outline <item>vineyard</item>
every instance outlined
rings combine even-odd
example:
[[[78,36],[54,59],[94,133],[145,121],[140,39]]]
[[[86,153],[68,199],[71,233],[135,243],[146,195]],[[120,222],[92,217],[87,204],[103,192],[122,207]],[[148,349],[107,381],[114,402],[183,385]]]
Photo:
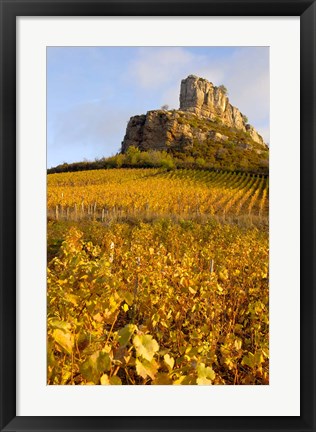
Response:
[[[250,216],[266,219],[268,212],[268,178],[263,176],[244,173],[216,172],[193,170],[176,170],[167,172],[156,169],[123,169],[115,170],[86,171],[75,173],[63,173],[48,176],[48,216],[53,219],[81,220],[86,219],[103,221],[108,220],[129,218],[133,216],[148,219],[166,217],[180,219],[188,219],[197,218],[208,219],[216,216],[223,217]]]
[[[268,178],[244,173],[186,170],[165,171],[158,169],[117,169],[48,175],[48,268],[47,272],[48,316],[48,384],[85,385],[89,384],[118,385],[160,384],[165,385],[192,384],[204,385],[219,384],[269,384],[268,203],[269,199]]]

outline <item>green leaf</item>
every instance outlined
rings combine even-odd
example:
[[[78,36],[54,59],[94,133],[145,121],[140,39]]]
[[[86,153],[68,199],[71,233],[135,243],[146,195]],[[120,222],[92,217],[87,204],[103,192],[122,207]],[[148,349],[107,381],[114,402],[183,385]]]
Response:
[[[151,335],[136,335],[133,340],[134,347],[136,348],[137,355],[142,357],[150,362],[153,358],[155,354],[159,349],[159,346],[156,340],[155,341]]]
[[[57,343],[67,354],[71,354],[74,346],[74,336],[69,331],[63,330],[57,328],[53,331],[52,335],[54,339]]]
[[[111,365],[111,361],[108,353],[101,351],[97,351],[91,355],[85,362],[81,364],[80,368],[80,372],[83,376],[85,378],[89,381],[91,381],[98,385],[101,373],[109,370]]]
[[[52,319],[48,319],[48,325],[49,327],[58,329],[66,331],[69,330],[71,330],[71,324],[67,322],[59,320],[55,318],[50,318]]]
[[[126,326],[118,331],[119,341],[119,342],[121,346],[125,346],[129,341],[131,337],[135,331],[137,327],[133,324],[127,324]]]
[[[122,385],[122,383],[121,379],[117,376],[114,376],[110,377],[109,381],[111,385]]]
[[[153,360],[150,362],[144,359],[141,360],[137,358],[136,361],[136,371],[138,375],[145,379],[148,376],[154,380],[158,370],[158,364]]]
[[[252,369],[255,367],[256,361],[255,363],[255,358],[253,354],[249,352],[248,355],[249,356],[244,356],[242,360],[242,365],[246,365]]]
[[[117,376],[113,376],[109,378],[107,374],[103,374],[100,379],[101,385],[122,385],[122,383],[121,379]]]
[[[258,366],[262,363],[264,362],[264,358],[261,350],[257,350],[259,351],[256,351],[254,357],[256,365],[258,365]]]

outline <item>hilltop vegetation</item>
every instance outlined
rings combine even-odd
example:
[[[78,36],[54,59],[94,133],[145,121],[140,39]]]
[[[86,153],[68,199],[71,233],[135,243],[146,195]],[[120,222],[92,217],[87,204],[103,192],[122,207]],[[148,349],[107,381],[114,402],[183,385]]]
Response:
[[[248,132],[229,127],[222,123],[219,118],[212,120],[197,116],[193,116],[188,113],[179,113],[179,120],[180,124],[189,125],[207,135],[205,139],[194,138],[188,145],[172,148],[171,153],[175,158],[187,160],[191,158],[198,166],[235,171],[254,172],[268,174],[269,156],[269,149],[255,142]]]
[[[224,147],[220,142],[213,141],[200,143],[196,140],[192,146],[183,150],[176,147],[169,151],[161,150],[163,151],[154,150],[142,151],[138,148],[132,146],[127,149],[126,153],[122,153],[106,158],[97,159],[94,161],[88,161],[62,164],[47,170],[48,174],[67,172],[73,172],[91,170],[119,168],[152,168],[179,169],[196,169],[213,171],[214,170],[222,170],[236,172],[245,172],[268,175],[268,150],[259,154],[251,148],[247,149],[228,142]]]

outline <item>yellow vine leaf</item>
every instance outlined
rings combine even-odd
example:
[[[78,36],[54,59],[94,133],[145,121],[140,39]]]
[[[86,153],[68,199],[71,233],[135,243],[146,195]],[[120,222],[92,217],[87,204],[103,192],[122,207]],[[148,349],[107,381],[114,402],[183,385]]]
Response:
[[[71,354],[73,349],[74,343],[74,338],[72,334],[68,331],[59,329],[54,329],[53,333],[52,334],[54,339],[61,347],[67,354]]]
[[[169,371],[173,371],[172,370],[174,366],[175,361],[174,358],[170,357],[169,354],[165,354],[164,357],[164,361],[166,365],[167,366]]]
[[[206,367],[204,363],[200,363],[197,367],[198,376],[197,380],[197,384],[200,385],[211,385],[215,378],[215,373],[211,367]]]
[[[150,362],[153,358],[155,354],[159,349],[159,346],[156,340],[150,335],[136,335],[133,340],[133,344],[136,350],[137,355],[142,357]]]
[[[155,379],[158,369],[158,364],[153,360],[150,362],[144,359],[140,360],[138,357],[136,360],[136,371],[138,375],[145,379],[148,375],[151,379]]]

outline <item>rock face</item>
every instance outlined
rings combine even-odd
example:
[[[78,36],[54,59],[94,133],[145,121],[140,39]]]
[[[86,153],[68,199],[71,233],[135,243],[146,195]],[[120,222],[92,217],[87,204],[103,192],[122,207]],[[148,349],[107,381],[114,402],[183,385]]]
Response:
[[[230,104],[224,86],[217,87],[205,79],[190,74],[186,79],[182,80],[180,94],[180,110],[185,111],[192,112],[200,116],[208,118],[212,120],[220,119],[222,123],[230,127],[244,131],[244,132],[248,131],[255,142],[264,143],[262,138],[255,130],[252,126],[246,124],[246,117],[235,107]]]
[[[262,138],[252,126],[246,123],[246,117],[235,107],[230,104],[225,90],[222,86],[218,87],[206,80],[190,74],[186,79],[182,80],[180,94],[180,109],[171,111],[161,110],[150,111],[146,114],[131,117],[127,127],[126,134],[122,143],[122,152],[125,153],[129,146],[134,146],[142,150],[148,150],[152,149],[159,150],[177,149],[192,145],[196,141],[203,142],[211,140],[225,143],[229,139],[238,144],[240,136],[244,137],[240,140],[245,141],[244,136],[252,142],[265,148],[267,148]],[[239,132],[238,136],[234,138],[233,130]],[[225,130],[229,132],[230,137],[226,135]]]
[[[207,134],[205,134],[200,130],[191,126],[187,122],[183,121],[180,112],[156,110],[150,111],[145,115],[134,116],[130,120],[127,127],[126,134],[122,143],[122,152],[125,153],[128,147],[133,146],[137,147],[143,151],[152,149],[159,150],[167,150],[171,148],[184,147],[191,144],[194,138],[204,140],[207,138]]]
[[[260,144],[265,144],[262,137],[258,133],[252,125],[247,124],[246,126],[246,130],[249,134],[253,140],[254,141]]]

